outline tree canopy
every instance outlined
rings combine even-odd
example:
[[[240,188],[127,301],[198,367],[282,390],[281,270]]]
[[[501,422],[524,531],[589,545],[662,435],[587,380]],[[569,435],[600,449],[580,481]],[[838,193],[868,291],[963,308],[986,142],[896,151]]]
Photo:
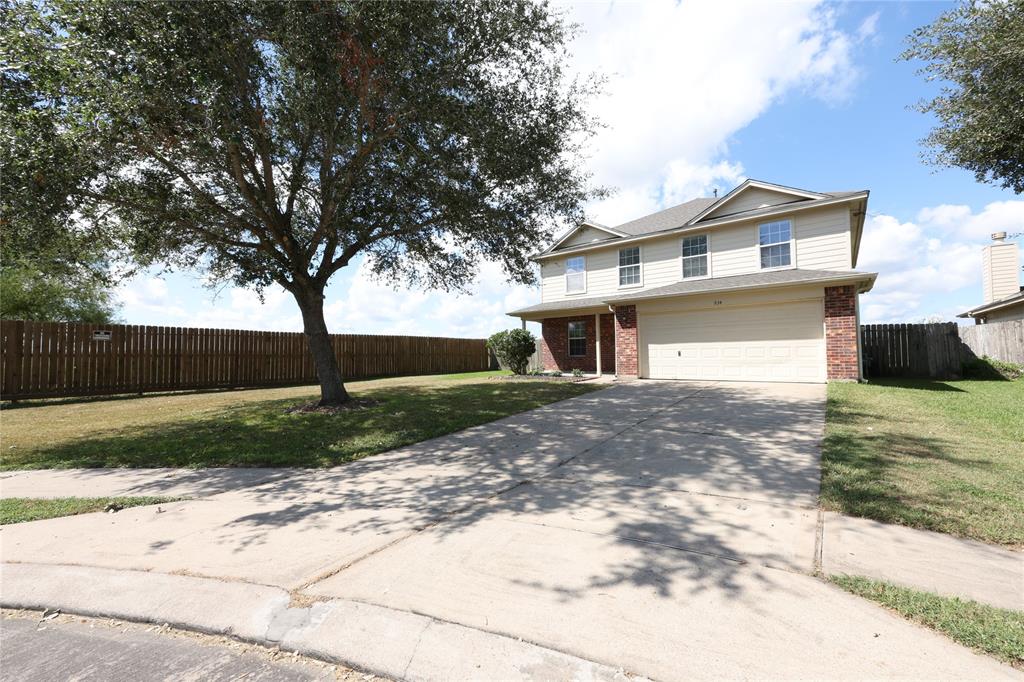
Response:
[[[201,3],[45,0],[37,3],[5,3],[0,39],[3,45],[3,145],[13,170],[3,176],[3,220],[16,234],[61,235],[73,221],[98,242],[128,251],[137,262],[207,268],[214,277],[245,286],[279,285],[295,295],[327,403],[346,399],[323,317],[323,290],[333,274],[362,255],[378,277],[435,288],[460,289],[472,283],[480,258],[500,262],[512,281],[532,281],[528,255],[561,223],[579,219],[583,203],[595,195],[580,164],[583,146],[596,124],[586,105],[598,83],[568,77],[565,50],[574,29],[545,3],[466,1],[402,3],[341,1]]]
[[[918,29],[908,39],[909,46],[902,56],[905,60],[922,60],[928,63],[921,70],[928,79],[944,82],[940,94],[918,105],[920,111],[934,114],[939,122],[924,141],[928,149],[926,159],[938,165],[961,167],[974,173],[978,181],[994,183],[1018,193],[1024,192],[1024,35],[1024,0],[970,1],[942,14],[931,24]]]
[[[102,278],[95,277],[87,270],[69,269],[35,261],[4,262],[0,270],[0,319],[11,320],[34,320],[102,324],[116,322],[117,307],[110,289]]]

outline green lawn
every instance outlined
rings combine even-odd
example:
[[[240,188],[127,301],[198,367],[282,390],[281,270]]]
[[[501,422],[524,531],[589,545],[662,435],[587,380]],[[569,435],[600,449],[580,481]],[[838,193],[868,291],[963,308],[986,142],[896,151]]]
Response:
[[[834,383],[828,386],[827,424],[822,456],[822,505],[827,509],[886,522],[933,530],[1014,547],[1024,546],[1024,381],[972,381],[880,380],[865,384]]]
[[[316,400],[319,389],[308,387],[27,403],[4,409],[0,425],[0,469],[90,467],[329,466],[445,434],[601,388],[593,383],[493,381],[496,372],[399,378],[347,383],[353,396],[380,401],[376,406],[335,414],[285,412],[288,407]]]
[[[880,604],[898,613],[902,616],[938,631],[961,644],[989,654],[1018,667],[1024,667],[1024,612],[1001,609],[973,601],[927,593],[861,577],[860,576],[831,576],[831,581],[850,592]]]
[[[69,498],[42,499],[26,498],[8,498],[0,499],[0,525],[5,524],[18,523],[102,511],[110,504],[115,504],[122,508],[158,504],[176,501],[182,498],[158,497],[117,497],[83,498],[73,497]]]

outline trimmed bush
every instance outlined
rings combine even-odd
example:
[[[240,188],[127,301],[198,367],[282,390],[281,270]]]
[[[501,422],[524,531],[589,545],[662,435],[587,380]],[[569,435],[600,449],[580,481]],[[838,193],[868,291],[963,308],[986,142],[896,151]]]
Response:
[[[526,373],[530,356],[536,351],[536,339],[532,333],[524,329],[513,329],[499,332],[491,336],[487,342],[487,346],[494,354],[502,368],[510,369],[514,374],[521,375]]]

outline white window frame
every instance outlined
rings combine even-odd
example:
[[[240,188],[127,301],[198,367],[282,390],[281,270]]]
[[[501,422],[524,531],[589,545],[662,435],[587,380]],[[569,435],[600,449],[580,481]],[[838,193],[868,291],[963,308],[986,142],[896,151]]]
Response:
[[[581,357],[586,357],[587,351],[587,324],[585,320],[572,320],[567,323],[567,341],[566,352],[568,356],[576,358]],[[573,325],[581,325],[583,332],[583,352],[579,354],[572,354],[572,342],[574,338],[578,341],[579,337],[573,337],[572,334]]]
[[[679,271],[681,280],[691,281],[711,278],[712,274],[711,243],[712,239],[710,233],[704,233],[702,234],[688,234],[681,237],[679,243],[680,262]],[[702,257],[700,256],[687,256],[683,255],[684,242],[688,238],[694,237],[704,237],[706,241],[706,253],[701,255],[706,258],[706,275],[686,277],[685,273],[684,264],[687,259],[692,259]]]
[[[585,255],[578,256],[570,256],[566,258],[564,277],[565,291],[566,295],[575,295],[586,294],[588,285],[587,266],[587,259]],[[570,290],[569,278],[571,274],[582,274],[582,288],[578,290]],[[578,258],[582,260],[583,264],[583,268],[581,273],[569,273],[569,262]]]
[[[759,271],[767,271],[791,269],[796,269],[796,257],[795,226],[793,218],[780,218],[759,223],[755,227],[754,233],[756,266]],[[767,267],[762,267],[761,262],[762,249],[771,246],[787,244],[789,245],[790,263],[786,265]],[[789,233],[790,237],[788,242],[782,241],[764,245],[760,244],[760,231],[763,226],[781,222],[789,223]]]
[[[643,271],[643,250],[642,246],[638,244],[620,248],[616,250],[616,279],[619,289],[630,289],[643,287],[644,272]],[[639,274],[639,281],[635,283],[625,284],[621,284],[621,273],[622,269],[628,267],[637,267]],[[635,249],[638,251],[638,262],[634,265],[620,265],[621,255],[621,251]]]

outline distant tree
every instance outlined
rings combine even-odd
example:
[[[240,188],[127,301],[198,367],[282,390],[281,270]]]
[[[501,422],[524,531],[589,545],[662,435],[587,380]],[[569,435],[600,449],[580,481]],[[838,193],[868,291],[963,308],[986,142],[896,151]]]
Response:
[[[509,369],[515,374],[522,375],[526,373],[530,357],[536,350],[536,339],[530,331],[523,329],[514,329],[497,332],[488,338],[487,346],[494,354],[500,365]]]
[[[89,270],[74,270],[31,261],[22,261],[0,265],[0,319],[11,319],[107,324],[115,321],[117,308],[111,290],[103,279],[93,276]]]
[[[1024,192],[1024,0],[971,0],[938,16],[933,23],[918,29],[908,38],[909,47],[902,55],[903,60],[922,60],[928,63],[921,71],[928,79],[945,82],[939,95],[917,105],[918,110],[936,115],[939,124],[925,139],[927,161],[939,165],[960,167],[973,172],[979,181],[1001,185],[1019,194]]]
[[[377,276],[440,289],[462,289],[473,281],[479,259],[499,261],[512,281],[531,282],[528,254],[560,224],[580,219],[583,204],[595,195],[580,168],[581,145],[596,126],[586,104],[597,82],[567,78],[565,46],[575,30],[543,1],[352,2],[343,0],[300,2],[151,2],[48,0],[25,2],[0,1],[0,108],[3,151],[12,171],[0,178],[4,222],[19,234],[65,236],[67,224],[78,224],[98,241],[128,250],[137,263],[206,268],[213,278],[259,289],[276,282],[296,299],[321,387],[321,404],[338,404],[348,399],[324,319],[324,290],[333,275],[362,255]]]

